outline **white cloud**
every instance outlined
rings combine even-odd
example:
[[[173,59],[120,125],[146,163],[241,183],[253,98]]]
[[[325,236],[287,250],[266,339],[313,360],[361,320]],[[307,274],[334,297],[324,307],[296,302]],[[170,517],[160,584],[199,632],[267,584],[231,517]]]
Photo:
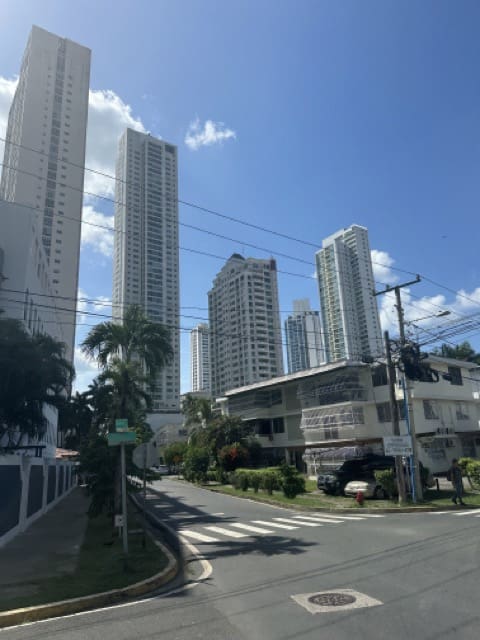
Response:
[[[398,281],[398,277],[391,269],[395,262],[395,261],[387,252],[374,249],[371,252],[372,267],[375,280],[380,283],[391,285]]]
[[[18,80],[17,78],[12,78],[10,79],[0,76],[0,137],[5,138],[6,130],[7,129],[8,115],[11,104]],[[4,142],[0,139],[0,161],[3,161]]]
[[[86,166],[102,173],[114,175],[115,171],[115,160],[117,152],[118,140],[126,128],[134,129],[142,132],[146,131],[142,120],[133,115],[131,106],[126,103],[114,92],[110,90],[91,90],[89,97],[89,106],[86,155]],[[85,177],[85,191],[103,195],[114,195],[114,180],[86,170]]]
[[[87,390],[89,385],[95,377],[99,374],[99,370],[96,364],[85,356],[78,345],[75,349],[74,362],[76,377],[73,386],[73,391],[83,392]]]
[[[197,118],[191,122],[187,131],[184,141],[187,146],[192,150],[196,150],[203,146],[209,146],[215,144],[221,144],[224,140],[231,139],[236,139],[236,132],[225,127],[224,123],[206,120],[202,129],[199,118]]]
[[[108,229],[113,229],[114,221],[114,217],[107,215],[95,210],[92,205],[84,205],[82,217],[83,222],[81,236],[81,244],[82,248],[90,248],[94,251],[107,257],[111,257],[113,252],[114,233]]]

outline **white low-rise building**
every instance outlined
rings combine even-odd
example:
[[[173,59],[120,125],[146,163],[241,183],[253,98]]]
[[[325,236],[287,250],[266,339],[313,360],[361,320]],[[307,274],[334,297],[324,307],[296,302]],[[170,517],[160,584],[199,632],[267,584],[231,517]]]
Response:
[[[355,457],[368,453],[383,452],[383,437],[393,435],[387,379],[385,367],[346,360],[228,391],[220,401],[224,413],[239,416],[252,423],[264,450],[266,463],[284,459],[312,475],[319,467],[341,457]],[[469,456],[480,456],[480,368],[475,364],[431,356],[428,361],[431,367],[439,372],[438,383],[410,382],[412,407],[420,461],[434,473],[445,472],[454,457]],[[408,434],[403,387],[397,382],[396,391],[400,412],[400,433]],[[441,374],[448,374],[451,379],[445,380]]]

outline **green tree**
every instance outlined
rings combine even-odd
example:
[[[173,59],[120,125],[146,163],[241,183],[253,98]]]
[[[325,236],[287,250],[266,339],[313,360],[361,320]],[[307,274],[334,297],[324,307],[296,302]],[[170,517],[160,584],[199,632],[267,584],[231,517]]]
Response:
[[[70,386],[74,377],[74,369],[64,356],[66,347],[51,336],[42,334],[30,335],[19,321],[0,317],[0,441],[5,440],[7,446],[19,446],[25,438],[42,438],[47,426],[43,411],[45,405],[59,408],[64,401],[66,391]]]
[[[184,458],[188,449],[188,444],[185,442],[173,442],[164,448],[163,453],[163,457],[166,465],[172,467],[181,464],[184,460]]]
[[[71,449],[77,449],[80,445],[88,436],[92,427],[92,422],[94,413],[89,400],[88,393],[77,393],[62,403],[59,410],[58,427],[59,434],[62,434],[64,439],[63,443],[66,448]]]
[[[82,344],[82,349],[87,356],[97,359],[98,364],[103,368],[107,367],[110,360],[115,356],[125,363],[138,362],[145,371],[150,383],[153,384],[156,374],[163,367],[170,362],[173,354],[170,338],[169,330],[161,324],[150,321],[145,315],[141,307],[137,305],[131,305],[126,310],[121,324],[111,321],[104,322],[97,325],[91,330]]]
[[[459,360],[472,362],[480,365],[480,353],[476,352],[468,341],[465,341],[460,344],[453,346],[447,344],[443,344],[439,347],[435,348],[432,352],[435,355]]]
[[[210,451],[205,447],[189,446],[184,459],[184,476],[186,480],[193,482],[203,482],[206,480],[206,476],[210,460]]]
[[[200,426],[206,426],[213,418],[213,409],[211,400],[207,398],[200,398],[190,394],[186,394],[182,401],[182,412],[185,417],[185,427]]]

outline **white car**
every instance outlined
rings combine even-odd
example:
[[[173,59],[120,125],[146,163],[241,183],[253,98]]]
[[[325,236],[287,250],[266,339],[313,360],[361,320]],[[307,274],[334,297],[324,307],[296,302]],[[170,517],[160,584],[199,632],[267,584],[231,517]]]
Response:
[[[357,497],[358,492],[362,492],[364,498],[370,498],[385,499],[387,495],[383,488],[373,479],[371,480],[367,479],[367,480],[350,481],[344,488],[344,494],[347,496]]]

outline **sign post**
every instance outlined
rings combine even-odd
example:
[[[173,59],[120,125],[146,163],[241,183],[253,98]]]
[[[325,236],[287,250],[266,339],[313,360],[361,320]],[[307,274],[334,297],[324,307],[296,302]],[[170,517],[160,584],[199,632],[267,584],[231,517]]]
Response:
[[[136,439],[136,432],[128,430],[128,419],[115,419],[115,432],[109,433],[107,437],[108,441],[108,446],[120,446],[121,464],[121,482],[122,504],[122,527],[123,549],[125,560],[128,553],[128,534],[127,511],[126,475],[125,450],[125,445],[130,444],[134,444]]]
[[[145,547],[146,541],[146,468],[154,465],[158,463],[158,456],[156,448],[153,443],[142,443],[134,449],[132,457],[133,462],[138,468],[143,470],[143,525],[144,531],[142,543],[142,546]]]

